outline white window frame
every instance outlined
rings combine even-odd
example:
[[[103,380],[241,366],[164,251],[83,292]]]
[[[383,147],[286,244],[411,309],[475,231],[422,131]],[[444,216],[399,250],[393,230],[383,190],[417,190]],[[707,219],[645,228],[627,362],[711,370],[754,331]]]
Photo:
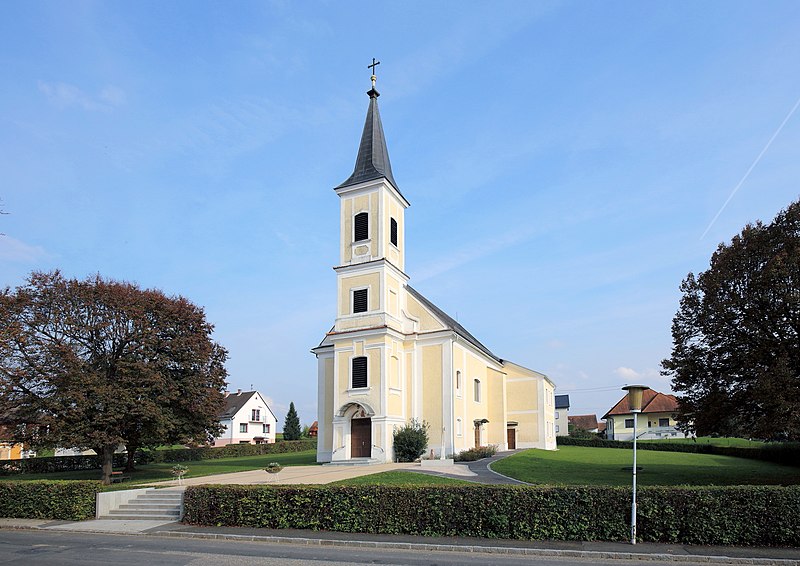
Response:
[[[371,242],[371,231],[372,215],[370,211],[362,209],[353,213],[352,218],[352,222],[351,241],[353,245],[360,245]],[[356,240],[355,235],[355,219],[357,215],[362,213],[367,213],[367,238],[362,240]]]
[[[362,315],[373,311],[370,309],[371,289],[371,284],[366,286],[354,287],[350,288],[350,315]],[[367,290],[367,310],[365,311],[356,313],[354,310],[355,306],[354,301],[354,292],[361,290]]]
[[[247,423],[240,423],[239,432],[240,434],[244,434],[248,433],[248,427]]]
[[[456,374],[456,396],[460,399],[463,395],[463,377],[461,371],[457,369]]]

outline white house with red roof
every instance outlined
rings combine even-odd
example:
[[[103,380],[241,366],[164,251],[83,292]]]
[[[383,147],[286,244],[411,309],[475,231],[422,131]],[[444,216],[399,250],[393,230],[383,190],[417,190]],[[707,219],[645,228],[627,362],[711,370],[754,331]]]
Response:
[[[260,393],[256,391],[243,392],[240,388],[236,393],[226,393],[224,410],[219,415],[220,422],[224,428],[223,432],[211,443],[215,446],[223,446],[229,444],[253,444],[274,443],[276,436],[277,419]]]
[[[677,423],[674,417],[679,407],[675,395],[661,393],[650,389],[643,392],[642,411],[639,413],[636,434],[638,439],[661,439],[686,438],[685,434],[676,428]],[[609,440],[631,441],[634,436],[634,417],[628,402],[628,396],[626,395],[601,418],[606,421],[606,435]]]

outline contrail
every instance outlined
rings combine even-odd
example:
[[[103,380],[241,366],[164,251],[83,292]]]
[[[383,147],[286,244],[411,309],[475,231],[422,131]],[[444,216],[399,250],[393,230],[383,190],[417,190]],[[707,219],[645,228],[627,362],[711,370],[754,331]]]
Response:
[[[774,140],[779,134],[785,125],[800,105],[800,97],[786,116],[744,175],[732,191],[728,198],[714,217],[703,233],[700,238],[702,240],[725,209],[741,186],[746,180],[752,171],[759,162]]]

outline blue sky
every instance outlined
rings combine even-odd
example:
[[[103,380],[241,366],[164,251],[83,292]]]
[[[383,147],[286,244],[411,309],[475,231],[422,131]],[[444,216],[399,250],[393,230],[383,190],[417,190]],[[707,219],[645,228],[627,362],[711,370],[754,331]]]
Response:
[[[791,114],[800,98],[800,5],[796,2],[177,2],[5,2],[0,9],[0,198],[6,214],[0,220],[0,285],[18,286],[32,270],[56,269],[77,278],[96,273],[185,296],[205,308],[217,340],[229,349],[230,388],[257,388],[270,398],[280,419],[294,400],[304,424],[316,419],[316,361],[310,352],[334,321],[339,201],[332,189],[351,174],[368,101],[369,61],[377,56],[381,111],[395,178],[412,205],[406,214],[406,269],[415,287],[456,318],[498,355],[548,374],[572,401],[571,414],[604,413],[621,396],[624,383],[644,382],[662,391],[670,390],[658,367],[671,348],[670,325],[679,300],[678,286],[688,272],[704,270],[717,243],[728,240],[748,222],[769,219],[800,195],[800,111]]]

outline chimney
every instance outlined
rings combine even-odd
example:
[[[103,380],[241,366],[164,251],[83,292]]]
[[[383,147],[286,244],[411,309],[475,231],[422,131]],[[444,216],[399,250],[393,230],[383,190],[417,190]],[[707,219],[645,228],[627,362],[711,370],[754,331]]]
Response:
[[[226,398],[231,394],[227,391],[224,392],[224,397]]]
[[[237,389],[237,395],[241,395],[242,391],[241,389]]]

